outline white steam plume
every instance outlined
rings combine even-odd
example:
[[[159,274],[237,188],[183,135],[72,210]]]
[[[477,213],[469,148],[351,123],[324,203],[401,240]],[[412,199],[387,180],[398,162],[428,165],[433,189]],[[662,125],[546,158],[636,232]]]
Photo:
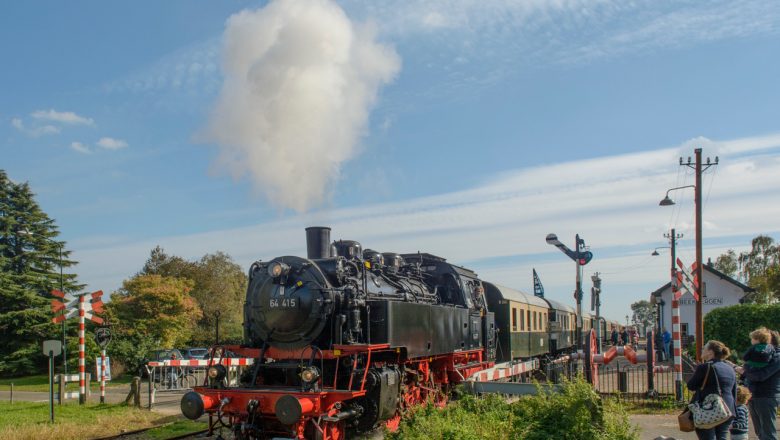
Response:
[[[377,98],[379,87],[393,80],[400,68],[400,59],[394,49],[377,42],[374,28],[369,25],[354,25],[340,7],[330,0],[275,0],[260,10],[239,12],[228,19],[224,36],[224,83],[206,132],[207,140],[217,143],[220,148],[218,163],[238,178],[248,174],[258,188],[276,205],[301,212],[321,203],[339,175],[341,164],[355,155],[359,139],[364,132],[370,111]]]

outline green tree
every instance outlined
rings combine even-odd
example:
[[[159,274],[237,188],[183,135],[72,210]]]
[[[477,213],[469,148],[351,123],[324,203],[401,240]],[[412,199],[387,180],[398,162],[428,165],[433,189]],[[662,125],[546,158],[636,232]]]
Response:
[[[734,250],[730,249],[727,252],[719,256],[714,264],[714,267],[721,272],[731,277],[736,277],[738,272],[738,258]]]
[[[230,256],[222,252],[218,252],[206,255],[196,262],[191,262],[179,257],[166,254],[159,246],[152,250],[149,258],[140,273],[185,278],[193,282],[192,296],[197,302],[203,312],[203,316],[199,319],[191,342],[196,345],[208,345],[214,342],[217,312],[220,315],[220,340],[237,342],[242,339],[243,329],[243,311],[242,307],[245,297],[247,285],[247,277],[241,267],[234,262]]]
[[[758,235],[751,242],[751,251],[742,252],[738,255],[731,249],[717,258],[715,267],[730,276],[735,276],[756,291],[745,299],[758,303],[769,303],[780,299],[780,248],[771,237],[764,235]]]
[[[632,318],[633,323],[642,327],[642,333],[646,332],[647,328],[652,326],[655,321],[655,307],[648,301],[642,300],[631,304],[631,309],[633,313]]]
[[[112,296],[112,301],[107,305],[108,315],[118,336],[130,339],[147,339],[162,348],[175,348],[190,341],[196,322],[202,315],[200,308],[190,294],[193,284],[189,279],[153,275],[137,275],[132,278],[124,281],[122,288]]]
[[[56,240],[59,234],[56,224],[40,207],[35,200],[35,196],[27,183],[14,183],[0,169],[0,374],[27,374],[41,370],[45,365],[45,359],[41,353],[40,342],[59,334],[59,327],[51,323],[49,291],[59,287],[59,264],[66,268],[76,264],[68,259],[70,252],[65,249],[65,242]],[[78,291],[82,286],[77,283],[75,274],[65,274],[63,278],[64,291]]]

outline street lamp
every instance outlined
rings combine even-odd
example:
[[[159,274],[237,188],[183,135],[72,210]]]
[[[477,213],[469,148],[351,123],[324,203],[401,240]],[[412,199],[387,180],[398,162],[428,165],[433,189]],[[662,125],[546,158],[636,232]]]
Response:
[[[652,253],[650,254],[653,256],[657,256],[661,255],[657,252],[658,249],[662,249],[671,248],[671,246],[664,246],[660,247],[656,247]]]
[[[59,258],[58,263],[60,271],[59,282],[59,290],[64,293],[63,270],[63,244],[42,235],[33,233],[27,230],[21,230],[17,233],[31,237],[34,236],[40,237],[56,245],[59,251]],[[63,370],[63,374],[67,374],[66,340],[66,324],[64,319],[62,322],[62,348]]]
[[[675,202],[671,199],[669,197],[669,192],[676,190],[687,188],[696,188],[695,185],[687,185],[685,186],[677,187],[667,190],[665,197],[659,202],[659,206],[670,206],[675,205]]]

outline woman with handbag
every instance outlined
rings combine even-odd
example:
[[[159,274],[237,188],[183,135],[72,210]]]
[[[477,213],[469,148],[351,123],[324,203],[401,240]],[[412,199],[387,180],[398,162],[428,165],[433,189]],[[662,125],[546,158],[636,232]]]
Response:
[[[730,356],[730,350],[721,342],[712,340],[703,346],[702,353],[702,358],[704,362],[698,365],[692,377],[687,383],[688,389],[696,392],[689,407],[693,415],[697,437],[701,440],[728,440],[729,427],[735,413],[735,405],[737,385],[734,369],[723,361]]]

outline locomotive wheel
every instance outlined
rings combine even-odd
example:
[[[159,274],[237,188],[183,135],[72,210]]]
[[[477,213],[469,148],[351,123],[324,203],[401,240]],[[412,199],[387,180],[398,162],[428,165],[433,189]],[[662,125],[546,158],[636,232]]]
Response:
[[[317,440],[342,440],[346,438],[345,429],[345,424],[344,420],[339,422],[322,422],[320,429],[315,428],[311,437],[307,434],[306,438],[311,438]]]

